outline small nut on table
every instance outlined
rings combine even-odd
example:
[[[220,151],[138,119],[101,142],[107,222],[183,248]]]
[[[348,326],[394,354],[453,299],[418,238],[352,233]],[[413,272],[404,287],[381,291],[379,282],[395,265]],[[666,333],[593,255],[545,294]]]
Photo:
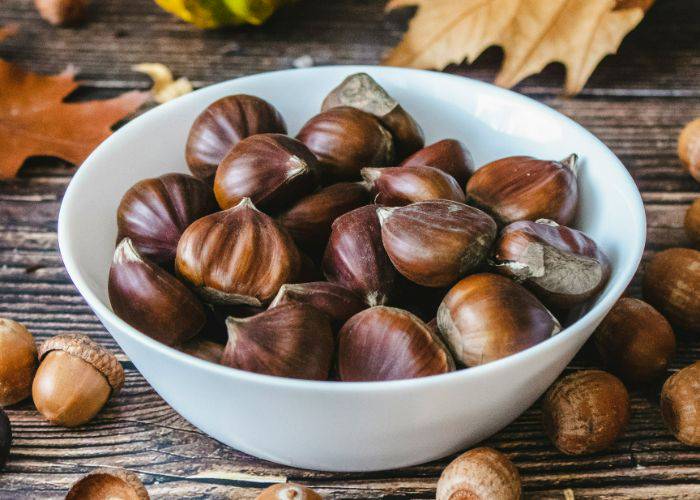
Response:
[[[453,460],[442,472],[437,485],[436,500],[481,499],[517,500],[521,499],[521,480],[517,469],[511,461],[503,454],[494,449],[486,447],[480,447],[468,451]]]
[[[9,419],[4,411],[0,408],[0,470],[1,472],[8,458],[12,441],[12,434],[11,425]]]
[[[696,199],[688,210],[685,217],[684,224],[687,235],[689,239],[695,247],[700,248],[700,197]]]
[[[312,489],[298,484],[290,483],[273,485],[262,491],[256,498],[256,500],[322,500],[322,497]]]
[[[79,334],[63,334],[47,340],[39,347],[40,365],[33,382],[32,395],[37,409],[49,422],[67,427],[75,427],[88,422],[101,410],[111,395],[118,393],[124,383],[124,372],[118,360],[110,353],[85,335]]]
[[[660,402],[663,417],[666,424],[677,439],[686,444],[693,446],[700,446],[700,361],[682,369],[670,377],[665,383],[662,389]]]
[[[37,349],[32,335],[23,325],[12,320],[0,318],[0,407],[9,406],[19,402],[31,395],[31,387],[37,365]]]
[[[470,152],[462,142],[454,139],[444,139],[426,147],[418,151],[403,161],[399,166],[428,166],[436,168],[454,177],[461,187],[465,186],[470,176],[475,170],[474,160]]]
[[[123,500],[149,500],[149,494],[140,480],[134,473],[121,469],[106,469],[96,471],[78,480],[71,488],[66,497],[66,500],[102,500],[106,499]]]
[[[678,145],[678,154],[680,159],[691,175],[694,179],[700,182],[700,118],[697,118],[686,125],[679,136]]]

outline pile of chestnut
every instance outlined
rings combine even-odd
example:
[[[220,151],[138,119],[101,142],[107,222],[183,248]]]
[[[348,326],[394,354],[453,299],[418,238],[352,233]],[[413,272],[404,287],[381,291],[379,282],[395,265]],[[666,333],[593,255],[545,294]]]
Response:
[[[610,276],[610,262],[592,239],[570,226],[578,204],[576,154],[558,162],[514,155],[476,169],[469,150],[458,140],[447,139],[425,147],[421,126],[366,73],[350,75],[324,99],[320,113],[309,120],[294,138],[288,136],[284,119],[270,103],[249,95],[229,95],[209,105],[193,123],[186,146],[186,160],[194,176],[174,173],[136,183],[124,196],[118,209],[118,242],[109,276],[109,296],[114,312],[133,327],[163,343],[223,365],[264,374],[315,380],[374,381],[422,377],[487,363],[524,350],[556,334],[562,328],[557,318],[598,295]]]

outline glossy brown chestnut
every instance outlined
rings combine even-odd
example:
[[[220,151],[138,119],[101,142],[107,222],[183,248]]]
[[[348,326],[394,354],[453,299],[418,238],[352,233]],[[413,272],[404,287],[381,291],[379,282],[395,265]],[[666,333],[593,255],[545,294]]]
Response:
[[[700,446],[700,360],[680,370],[667,379],[663,386],[661,393],[660,404],[663,418],[668,428],[679,441],[691,446]]]
[[[237,205],[224,211],[215,213],[200,219],[187,228],[180,240],[177,251],[176,268],[178,274],[191,283],[206,300],[220,304],[244,304],[258,306],[268,303],[284,283],[295,282],[301,267],[300,255],[290,236],[274,219],[259,211],[247,197]]]
[[[146,179],[137,183],[124,194],[117,211],[118,241],[128,236],[136,249],[145,257],[160,265],[173,266],[177,245],[182,232],[194,221],[218,209],[212,189],[204,182],[189,175],[174,173],[169,173],[156,178]]]
[[[244,198],[250,198],[252,202],[262,210],[274,212],[287,207],[299,199],[313,192],[317,185],[318,164],[316,158],[303,143],[287,136],[279,134],[259,134],[240,140],[222,160],[217,170],[214,183],[214,192],[220,207],[226,209],[236,205]]]
[[[700,196],[693,203],[687,212],[684,221],[685,230],[689,240],[696,248],[700,249]]]
[[[322,500],[322,497],[312,489],[302,485],[291,483],[273,485],[262,491],[256,498],[256,500]]]
[[[377,117],[380,121],[391,133],[393,137],[397,160],[403,159],[422,148],[424,144],[424,137],[422,129],[409,113],[394,99],[371,77],[365,73],[357,73],[347,77],[341,84],[331,91],[322,104],[322,111],[341,106],[350,106],[371,114]]]
[[[643,292],[644,298],[668,319],[670,323],[679,329],[689,333],[700,334],[700,251],[683,248],[672,248],[656,254],[647,265],[643,281]]]
[[[387,206],[400,206],[421,201],[444,199],[465,203],[465,193],[455,179],[449,175],[435,168],[426,166],[408,167],[362,168],[361,174],[375,198],[375,203]]]
[[[450,347],[456,359],[469,367],[491,362],[519,352],[546,340],[561,330],[559,322],[528,290],[507,278],[495,274],[483,273],[469,276],[458,282],[446,295],[439,307],[437,317],[439,331]]]
[[[492,218],[480,210],[457,202],[444,200],[433,200],[415,203],[404,207],[391,208],[379,207],[377,212],[381,225],[381,234],[383,245],[391,261],[399,272],[408,279],[423,286],[440,287],[450,285],[485,262],[496,236],[497,227]]]
[[[353,183],[344,182],[328,186],[300,200],[294,205],[279,216],[278,221],[291,235],[299,247],[304,250],[316,255],[323,251],[330,235],[332,223],[343,214],[369,203],[370,196],[367,188],[364,183],[358,182]]]
[[[326,184],[341,180],[360,180],[360,168],[371,166],[385,166],[393,162],[393,145],[391,135],[374,116],[351,107],[336,107],[313,117],[303,126],[297,136],[317,157],[321,165],[321,175]]]
[[[243,370],[264,374],[298,379],[321,380],[327,379],[331,365],[334,348],[334,338],[328,317],[316,308],[309,305],[296,302],[285,303],[248,318],[227,318],[229,338],[220,364]]]
[[[631,384],[642,384],[654,381],[665,373],[669,362],[675,352],[676,345],[674,332],[666,319],[650,305],[640,300],[632,298],[622,298],[613,307],[594,333],[595,345],[604,363],[614,372]]]
[[[494,268],[499,272],[514,279],[527,287],[548,306],[559,309],[567,309],[595,297],[605,286],[610,276],[611,268],[609,260],[593,240],[580,231],[559,225],[548,220],[521,221],[510,224],[503,229],[495,246],[494,257]]]
[[[377,205],[367,205],[342,215],[332,224],[332,231],[324,254],[322,266],[327,280],[341,285],[359,295],[364,302],[370,306],[386,304],[393,295],[395,290],[396,272],[382,244],[380,223],[377,217]]]
[[[436,168],[450,175],[457,181],[460,186],[465,186],[471,175],[475,170],[474,160],[470,152],[462,142],[454,139],[444,139],[426,147],[418,151],[404,160],[400,165],[401,167],[424,166],[428,166]]]
[[[436,500],[484,500],[488,499],[509,500],[521,500],[521,480],[517,469],[511,461],[502,453],[492,448],[480,447],[468,451],[454,459],[443,471],[437,483]]]
[[[383,306],[377,306],[359,312],[347,321],[340,331],[338,339],[338,373],[341,381],[379,381],[407,379],[446,373],[455,369],[454,362],[450,353],[434,331],[415,315],[400,309]]]
[[[176,347],[180,351],[203,360],[217,364],[220,362],[224,349],[224,345],[199,338],[195,338]]]
[[[269,307],[272,308],[284,304],[293,302],[311,305],[327,315],[331,321],[334,331],[338,330],[349,318],[368,306],[353,292],[337,284],[323,281],[304,283],[283,285]]]
[[[243,139],[256,134],[269,133],[287,134],[285,122],[280,114],[271,104],[257,97],[243,94],[239,94],[222,98],[209,105],[195,120],[190,130],[186,145],[185,157],[190,169],[196,177],[212,181],[220,162],[233,146]]]
[[[0,407],[0,473],[4,467],[9,456],[12,440],[12,431],[9,419],[4,411]]]
[[[156,340],[170,346],[178,345],[190,339],[199,333],[205,325],[206,317],[204,307],[197,297],[183,284],[173,276],[147,259],[141,256],[129,238],[124,238],[116,248],[110,270],[108,284],[108,292],[112,308],[119,317],[138,330]]]
[[[468,202],[482,208],[493,216],[500,224],[504,225],[521,220],[549,219],[566,226],[573,220],[578,202],[577,173],[577,155],[571,155],[560,162],[542,160],[525,156],[516,156],[504,158],[490,163],[478,169],[468,181],[466,190]]]

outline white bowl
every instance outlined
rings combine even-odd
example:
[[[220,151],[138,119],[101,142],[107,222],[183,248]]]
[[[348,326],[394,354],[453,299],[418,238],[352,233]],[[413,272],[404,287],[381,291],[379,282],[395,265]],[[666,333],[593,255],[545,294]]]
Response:
[[[153,388],[184,418],[219,441],[257,457],[292,466],[329,471],[372,471],[412,465],[444,457],[485,439],[514,420],[540,396],[567,365],[630,282],[640,261],[645,239],[645,216],[639,192],[625,168],[609,149],[575,122],[531,99],[488,84],[441,73],[396,68],[339,66],[271,72],[242,78],[205,88],[160,106],[131,121],[98,147],[76,173],[65,194],[59,217],[59,245],[68,273],[92,309]],[[612,260],[613,274],[605,290],[578,321],[553,338],[523,352],[486,365],[422,379],[372,383],[312,382],[258,375],[205,362],[162,345],[129,326],[111,311],[107,295],[107,276],[116,236],[115,212],[123,193],[138,180],[173,171],[187,172],[183,149],[191,122],[209,103],[228,94],[247,93],[267,99],[281,111],[293,135],[319,109],[323,97],[347,75],[361,70],[373,76],[423,125],[428,143],[444,138],[458,138],[467,144],[479,165],[504,156],[523,154],[558,160],[575,151],[583,160],[579,181],[581,202],[576,226],[592,236]]]

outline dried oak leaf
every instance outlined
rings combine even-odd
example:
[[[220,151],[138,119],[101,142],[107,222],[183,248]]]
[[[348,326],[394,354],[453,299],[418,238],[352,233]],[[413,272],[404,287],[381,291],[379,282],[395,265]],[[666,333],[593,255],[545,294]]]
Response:
[[[65,103],[63,99],[79,86],[74,79],[74,70],[69,69],[58,75],[47,76],[25,71],[13,64],[0,60],[0,149],[0,179],[14,177],[27,157],[41,155],[58,157],[75,164],[80,164],[92,150],[111,134],[110,126],[137,110],[148,98],[148,93],[135,91],[129,92],[112,99]]]
[[[489,46],[500,45],[506,56],[496,80],[497,85],[511,87],[528,76],[540,71],[550,62],[559,62],[565,65],[567,72],[565,90],[568,94],[579,93],[597,65],[606,55],[615,53],[625,36],[639,23],[655,0],[392,0],[387,5],[387,10],[408,6],[418,6],[418,11],[401,43],[389,54],[383,63],[395,66],[409,66],[421,68],[442,68],[451,63],[471,62]]]

